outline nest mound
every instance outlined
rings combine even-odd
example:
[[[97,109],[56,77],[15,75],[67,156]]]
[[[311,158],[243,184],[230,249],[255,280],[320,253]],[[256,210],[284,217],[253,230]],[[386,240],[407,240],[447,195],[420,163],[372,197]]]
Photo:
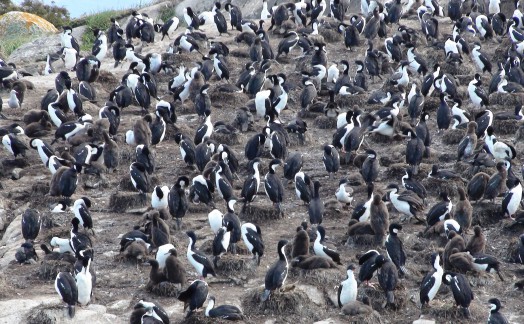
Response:
[[[508,94],[496,92],[492,93],[489,97],[489,101],[491,105],[498,105],[507,107],[508,106],[513,106],[513,107],[517,105],[522,104],[523,100],[522,99],[522,94]]]
[[[455,145],[459,143],[461,141],[465,134],[465,130],[463,129],[449,129],[444,132],[444,133],[442,137],[442,141],[444,144],[451,145]]]
[[[371,247],[376,245],[375,237],[374,235],[364,234],[359,234],[357,235],[353,235],[348,237],[346,244],[348,245],[367,246]]]
[[[384,308],[383,306],[386,302],[386,296],[385,292],[381,289],[376,289],[369,287],[364,287],[361,289],[359,289],[359,295],[367,296],[373,309],[383,314],[384,312],[398,310],[403,308],[408,300],[409,299],[408,294],[406,288],[402,284],[398,284],[394,292],[395,298],[393,305],[388,305]]]
[[[177,297],[182,290],[180,284],[176,284],[168,282],[162,282],[158,284],[153,284],[150,280],[146,286],[146,290],[151,293],[159,296],[168,297]]]
[[[319,129],[336,129],[337,121],[335,118],[333,118],[325,116],[319,116],[315,118],[314,122],[314,126]]]
[[[263,220],[277,220],[283,218],[283,213],[278,211],[275,207],[271,206],[266,206],[248,205],[242,209],[239,215],[239,218],[246,222],[257,222]]]
[[[209,213],[212,209],[213,208],[203,203],[199,203],[195,204],[196,203],[190,203],[188,207],[188,213]]]
[[[395,179],[399,179],[406,174],[406,173],[405,169],[409,167],[406,163],[393,163],[389,165],[389,167],[385,173],[384,171],[385,176],[388,178]]]
[[[520,121],[514,120],[498,120],[494,119],[493,124],[494,133],[497,134],[505,135],[516,134],[518,130],[522,124]]]
[[[73,273],[74,265],[68,262],[59,260],[43,260],[39,268],[38,273],[39,278],[43,280],[54,280],[59,272],[68,272]]]
[[[120,211],[147,206],[149,202],[146,195],[140,195],[137,193],[126,193],[116,192],[111,195],[109,201],[109,209],[116,211]]]
[[[240,144],[240,140],[238,134],[239,133],[233,133],[229,134],[219,133],[214,132],[211,137],[211,138],[219,143],[228,145],[230,146]]]
[[[458,197],[458,187],[463,187],[467,185],[463,181],[459,179],[455,180],[444,180],[433,178],[426,178],[422,180],[422,183],[426,189],[429,197],[430,196],[438,197],[439,193],[446,192],[450,198]]]
[[[56,318],[51,310],[62,310],[66,309],[60,305],[54,306],[40,306],[32,309],[29,313],[26,319],[28,324],[53,324],[58,322]]]
[[[342,110],[346,110],[346,111],[355,106],[360,106],[362,107],[367,101],[366,94],[358,94],[360,95],[346,96],[340,96],[337,98],[337,102],[339,106]]]
[[[333,29],[327,29],[323,28],[319,30],[319,33],[322,37],[323,35],[324,40],[329,43],[334,43],[342,41],[342,35],[335,30]]]
[[[489,201],[485,201],[478,204],[473,204],[473,215],[472,226],[479,225],[483,227],[487,225],[492,225],[500,222],[504,217],[501,207],[500,203],[493,204]]]
[[[232,255],[228,254],[221,257],[217,264],[216,270],[221,274],[238,276],[239,272],[244,273],[252,273],[256,272],[257,266],[255,261],[251,258],[245,256],[237,255]]]
[[[463,309],[452,304],[447,304],[440,307],[429,307],[422,310],[423,315],[433,318],[438,318],[440,322],[473,323],[477,323],[484,322],[486,315],[486,311],[485,307],[479,306],[475,300],[474,300],[469,308],[470,316],[469,320],[465,318],[464,314]]]
[[[266,315],[279,316],[283,315],[287,316],[292,315],[297,315],[304,319],[316,317],[320,314],[307,294],[301,290],[297,289],[293,286],[284,286],[284,292],[273,291],[266,302],[261,302],[261,297],[263,293],[263,288],[255,288],[248,291],[244,294],[241,301],[244,312],[255,316],[260,315]]]
[[[199,313],[194,312],[190,317],[186,317],[178,323],[183,324],[207,324],[224,323],[228,323],[231,321],[216,319],[218,318],[212,318],[208,317],[202,312],[197,312]]]
[[[288,276],[301,282],[307,282],[308,284],[317,286],[323,289],[329,289],[331,290],[333,286],[339,285],[342,280],[344,280],[343,276],[341,273],[340,269],[335,268],[329,269],[317,269],[307,270],[295,267],[289,269]]]

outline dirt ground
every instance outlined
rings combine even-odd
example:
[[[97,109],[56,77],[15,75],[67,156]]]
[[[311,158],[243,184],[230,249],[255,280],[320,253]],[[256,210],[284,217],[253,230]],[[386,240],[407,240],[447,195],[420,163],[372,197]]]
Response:
[[[334,270],[306,273],[292,270],[286,283],[296,287],[275,300],[275,304],[262,306],[253,297],[253,289],[261,289],[266,271],[277,258],[276,244],[281,239],[292,241],[297,226],[308,217],[307,208],[296,197],[292,183],[284,182],[286,193],[282,218],[261,217],[256,214],[240,214],[241,220],[254,222],[261,226],[266,252],[258,268],[253,267],[249,255],[225,256],[217,278],[209,278],[210,294],[216,296],[218,304],[234,304],[243,308],[247,323],[290,323],[298,320],[308,323],[324,320],[328,323],[379,322],[378,318],[352,318],[342,315],[333,302],[337,285],[346,278],[345,269],[349,263],[358,264],[358,256],[372,248],[385,253],[384,247],[357,243],[345,244],[347,226],[352,210],[334,210],[327,208],[323,223],[330,243],[341,255],[343,265]],[[523,292],[514,289],[514,283],[524,277],[524,267],[507,261],[517,238],[524,231],[523,227],[510,227],[511,221],[500,216],[500,197],[493,206],[489,201],[475,205],[473,225],[480,224],[487,238],[486,253],[497,257],[502,263],[503,282],[491,274],[467,274],[475,295],[471,308],[472,319],[466,321],[455,308],[451,291],[443,286],[429,308],[421,310],[419,303],[419,286],[424,275],[431,270],[430,253],[444,249],[445,239],[436,235],[428,237],[422,235],[424,225],[406,222],[400,236],[404,243],[410,275],[403,279],[395,292],[400,306],[395,310],[379,306],[386,299],[380,288],[359,288],[359,298],[368,294],[383,323],[408,323],[423,317],[440,323],[485,322],[490,311],[486,301],[492,297],[499,297],[505,307],[502,311],[512,323],[524,322],[522,307]],[[150,196],[144,205],[137,199],[138,194],[130,188],[128,168],[134,149],[123,142],[124,134],[140,114],[140,108],[135,105],[123,110],[118,136],[121,153],[120,165],[114,173],[101,175],[101,179],[83,175],[73,199],[86,195],[93,200],[95,265],[97,277],[93,303],[107,306],[107,312],[116,315],[120,324],[126,322],[134,304],[141,299],[157,301],[168,309],[173,323],[185,322],[182,303],[172,297],[162,297],[146,290],[150,267],[119,259],[119,235],[127,232],[143,221],[140,208],[149,206]],[[68,237],[71,214],[52,214],[48,211],[59,199],[45,196],[50,177],[49,171],[43,166],[36,151],[30,151],[20,180],[12,180],[13,158],[6,150],[2,150],[1,194],[8,208],[8,221],[17,216],[14,211],[34,208],[60,226],[42,229],[37,243],[49,242],[51,236]],[[309,125],[306,144],[301,147],[293,136],[289,154],[303,153],[304,165],[302,170],[322,184],[320,195],[324,202],[333,199],[340,177],[351,179],[356,205],[366,199],[366,187],[354,165],[344,165],[334,179],[329,179],[322,165],[322,145],[330,142],[334,129],[319,129],[315,120],[320,116],[311,112],[305,120]],[[168,128],[166,139],[155,147],[158,183],[171,187],[178,175],[193,177],[198,174],[189,170],[181,159],[179,149],[172,137],[176,131],[182,130],[192,137],[199,123],[189,100],[184,107],[177,103],[178,122]],[[445,144],[447,134],[437,135],[435,117],[438,98],[426,98],[426,106],[432,115],[429,124],[433,138],[431,158],[424,160],[418,179],[423,181],[429,193],[427,211],[437,200],[437,193],[440,188],[449,188],[454,204],[458,201],[455,184],[436,183],[425,178],[433,163],[439,163],[441,169],[454,169],[469,180],[471,171],[465,163],[456,163],[456,144]],[[42,296],[59,299],[54,290],[53,278],[42,279],[41,263],[30,265],[11,264],[0,273],[3,286],[0,290],[0,301],[15,298],[30,299]],[[171,238],[186,268],[188,279],[194,280],[198,276],[185,257],[188,240],[185,231],[194,229],[198,238],[197,246],[209,254],[213,235],[209,228],[207,214],[211,209],[202,205],[191,205],[180,232],[171,228]],[[400,184],[404,165],[405,141],[370,135],[366,145],[376,150],[381,164],[376,189],[381,192],[390,182]],[[284,72],[295,89],[291,91],[288,108],[281,117],[285,123],[293,119],[300,106],[299,99],[300,62],[293,59],[300,54],[296,51],[272,66],[270,73]],[[27,92],[23,110],[11,110],[4,105],[3,113],[9,118],[0,122],[2,127],[18,121],[28,109],[39,109],[42,96],[52,87],[55,75],[27,77],[36,87]],[[243,94],[218,94],[215,89],[223,81],[211,80],[212,121],[230,121],[249,98]],[[113,68],[113,59],[108,56],[101,67],[111,75],[96,83],[98,104],[84,103],[84,110],[94,116],[98,116],[98,111],[127,68]],[[247,45],[235,43],[233,39],[237,32],[232,30],[231,35],[218,36],[214,31],[208,34],[225,43],[231,50],[228,60],[233,82],[249,58]],[[328,62],[346,59],[351,63],[351,74],[355,72],[354,59],[364,59],[365,45],[348,52],[339,40],[327,43]],[[234,184],[237,196],[247,173],[243,146],[251,136],[262,129],[264,122],[260,119],[252,130],[237,136],[232,146],[242,165],[238,179]],[[465,108],[474,113],[465,89],[476,71],[467,58],[462,67],[456,69]],[[368,94],[339,101],[343,111],[355,105],[366,111],[378,110],[381,106],[366,105]],[[430,63],[444,57],[442,51],[422,44],[418,50]],[[498,138],[504,141],[513,141],[516,126],[495,125]],[[171,57],[176,66],[182,63],[189,67],[201,58],[199,54],[182,54]],[[491,96],[493,112],[513,110],[513,106],[500,104],[517,98]],[[272,210],[271,204],[261,186],[253,210]],[[164,52],[169,43],[167,39],[161,43],[157,34],[157,43],[143,48],[142,53]],[[507,42],[487,41],[483,48],[494,57]],[[169,100],[173,99],[167,92],[167,82],[171,76],[159,74],[160,95]],[[448,18],[440,19],[442,33],[452,32]],[[419,29],[418,20],[413,16],[402,21],[410,27]],[[522,142],[517,142],[518,155],[514,163],[516,171],[520,168]],[[389,205],[391,221],[399,221],[399,214]],[[227,211],[219,196],[214,198],[219,211]],[[274,51],[281,37],[270,33]],[[199,314],[186,322],[204,322],[203,315]],[[262,164],[262,173],[267,172],[268,154]],[[383,85],[377,81],[369,87],[371,91]],[[375,47],[382,46],[383,40],[375,39]],[[490,77],[487,73],[482,76],[487,85]],[[43,139],[50,143],[54,132]],[[6,103],[7,94],[4,90],[1,94]],[[326,103],[329,97],[320,97]],[[486,169],[491,175],[495,169]],[[387,34],[393,34],[390,26]],[[65,146],[59,142],[56,148]]]

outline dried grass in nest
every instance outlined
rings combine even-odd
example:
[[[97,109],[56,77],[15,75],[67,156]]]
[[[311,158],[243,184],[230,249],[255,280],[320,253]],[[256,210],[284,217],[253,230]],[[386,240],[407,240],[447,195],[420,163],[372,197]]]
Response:
[[[294,288],[283,292],[277,291],[273,291],[268,299],[264,302],[261,301],[261,297],[263,292],[263,288],[256,288],[248,290],[242,297],[242,307],[245,313],[256,316],[259,315],[269,315],[276,316],[283,315],[287,316],[292,315],[299,315],[305,319],[315,315],[317,310],[314,303],[310,300],[306,293],[299,289]],[[288,289],[287,285],[284,289]]]
[[[445,130],[443,135],[442,136],[442,141],[444,144],[451,145],[455,145],[459,143],[461,141],[465,134],[466,130],[462,129],[447,129],[449,130]]]
[[[238,277],[240,272],[243,273],[254,273],[257,269],[257,265],[255,261],[250,257],[245,255],[237,255],[225,254],[218,260],[216,269],[218,273],[222,276],[230,276],[232,275]]]
[[[227,93],[217,90],[210,93],[210,99],[213,104],[213,108],[217,108],[219,109],[229,107],[240,107],[244,105],[249,98],[246,94],[242,93]]]
[[[425,99],[424,106],[424,110],[429,113],[434,112],[436,112],[440,104],[440,101],[438,97],[426,97]]]
[[[509,244],[507,250],[506,248],[505,259],[506,259],[510,262],[516,263],[520,263],[519,256],[519,242],[517,237],[515,236],[511,241]],[[1,294],[0,292],[0,296],[1,298]],[[0,282],[1,284],[1,279]]]
[[[50,314],[46,311],[51,309],[62,310],[66,309],[61,305],[47,306],[42,306],[34,307],[28,314],[26,320],[28,324],[53,324],[57,323],[57,320],[53,314]]]
[[[364,234],[360,235],[355,235],[348,237],[346,244],[349,245],[366,246],[370,247],[376,245],[375,236],[373,235]]]
[[[193,203],[190,203],[188,207],[188,212],[192,214],[195,213],[208,213],[213,209],[212,207],[202,203],[197,204]]]
[[[335,118],[328,117],[323,115],[315,118],[314,122],[314,126],[319,129],[336,129],[337,121]]]
[[[462,75],[456,75],[455,77],[458,83],[462,85],[468,85],[470,81],[474,79],[474,74],[464,74]],[[486,83],[489,84],[489,80],[485,80]],[[484,84],[486,84],[485,82]]]
[[[522,99],[522,94],[507,94],[496,92],[494,93],[493,93],[489,96],[489,100],[491,105],[509,106],[513,107],[519,104],[522,104],[523,100]]]
[[[172,140],[174,143],[174,136],[178,133],[183,133],[183,134],[192,138],[195,130],[185,123],[175,123],[175,124],[170,127],[169,125],[166,129],[165,141],[166,140]]]
[[[343,276],[341,273],[340,269],[335,268],[331,269],[317,269],[307,270],[296,267],[290,267],[288,274],[289,278],[295,280],[293,281],[307,282],[307,284],[316,286],[319,288],[327,290],[332,290],[334,286],[339,285],[342,280],[344,280]]]
[[[38,273],[38,277],[43,280],[55,280],[58,273],[63,271],[72,273],[75,267],[71,263],[63,261],[55,260],[43,260],[39,268]]]
[[[406,174],[406,168],[410,167],[406,164],[406,163],[394,163],[390,165],[385,173],[385,174],[387,178],[398,179],[399,179]]]
[[[49,183],[47,182],[37,182],[32,185],[31,190],[32,196],[42,196],[46,195],[49,191]]]
[[[444,192],[448,194],[450,198],[458,197],[458,187],[463,187],[466,185],[460,180],[443,180],[432,178],[426,178],[422,180],[422,183],[426,189],[429,197],[433,196],[434,197],[438,197],[439,193]]]
[[[503,135],[516,134],[522,123],[516,120],[496,120],[496,118],[493,122],[494,133]]]
[[[479,225],[483,227],[487,225],[492,225],[497,223],[504,218],[504,216],[501,207],[500,202],[497,202],[494,204],[487,200],[484,200],[482,203],[472,204],[473,208],[473,213],[472,226]]]
[[[464,317],[464,312],[462,307],[455,307],[453,298],[446,300],[445,304],[441,306],[431,305],[422,309],[422,315],[430,317],[439,319],[439,322],[456,323],[480,323],[485,321],[486,313],[486,307],[480,304],[476,299],[472,301],[471,305],[469,306],[470,318],[468,319]]]
[[[4,167],[21,168],[25,168],[30,166],[30,165],[27,159],[23,158],[16,158],[12,159],[10,158],[6,158],[2,160],[2,164]]]
[[[111,194],[108,207],[114,211],[121,211],[141,207],[147,206],[149,203],[149,201],[145,195],[140,195],[137,193],[123,193],[119,191]]]
[[[333,29],[329,29],[321,28],[319,31],[319,33],[322,37],[323,35],[324,40],[329,43],[334,43],[342,41],[342,34]]]
[[[152,284],[150,280],[146,286],[146,290],[149,292],[158,296],[169,297],[177,297],[181,291],[181,289],[180,284],[176,284],[168,282],[162,282],[158,284]]]
[[[380,144],[384,144],[391,145],[392,141],[393,141],[393,137],[386,136],[381,134],[376,133],[370,136],[369,135],[370,142]]]
[[[343,96],[338,96],[336,100],[339,106],[342,111],[347,111],[351,109],[356,106],[362,109],[363,108],[368,106],[366,102],[367,102],[367,95],[365,94],[359,94],[355,95]]]
[[[502,40],[498,45],[495,50],[493,55],[492,56],[492,62],[503,62],[507,59],[508,48],[510,48],[511,44],[510,39],[505,37]],[[505,3],[501,3],[501,7],[502,11],[504,11],[503,7]],[[514,8],[512,7],[511,6],[511,12],[513,12]],[[510,7],[512,3],[507,3]]]
[[[237,133],[228,134],[218,133],[214,132],[211,137],[211,138],[221,144],[225,144],[230,146],[240,144],[239,134]]]
[[[230,323],[231,321],[226,320],[222,320],[215,318],[206,317],[204,313],[205,312],[195,312],[189,317],[184,317],[181,321],[176,323],[185,324],[211,324],[226,323]]]
[[[361,296],[366,296],[369,298],[370,304],[374,309],[382,314],[389,311],[393,311],[401,309],[405,306],[409,298],[407,290],[402,284],[403,283],[398,283],[394,293],[395,296],[394,305],[389,305],[385,308],[382,308],[386,301],[386,295],[384,291],[380,288],[376,289],[369,287],[363,287],[359,289],[358,294],[361,299]]]
[[[276,207],[272,206],[247,205],[246,207],[242,209],[239,215],[240,219],[246,222],[259,222],[265,220],[278,220],[283,218],[283,213],[279,212]]]
[[[114,89],[120,82],[118,78],[111,72],[106,70],[100,70],[99,73],[98,80],[97,78],[97,83],[99,83],[106,89]]]
[[[344,323],[359,324],[365,323],[370,324],[382,324],[383,322],[380,317],[379,313],[375,311],[374,311],[370,314],[364,315],[346,316],[344,318]]]

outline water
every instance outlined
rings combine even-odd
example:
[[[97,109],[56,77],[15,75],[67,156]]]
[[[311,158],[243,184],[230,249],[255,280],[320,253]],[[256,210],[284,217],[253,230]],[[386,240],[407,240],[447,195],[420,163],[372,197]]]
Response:
[[[110,10],[127,9],[135,7],[141,7],[150,4],[153,0],[53,0],[55,1],[47,0],[43,0],[44,3],[49,4],[53,4],[64,7],[69,11],[71,18],[77,18],[87,14],[91,14],[103,11]],[[22,2],[21,0],[19,1],[12,1],[18,3]]]

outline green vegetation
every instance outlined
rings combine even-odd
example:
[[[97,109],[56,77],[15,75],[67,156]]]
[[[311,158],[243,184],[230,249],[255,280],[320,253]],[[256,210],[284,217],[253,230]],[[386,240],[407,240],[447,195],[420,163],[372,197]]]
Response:
[[[171,18],[176,15],[175,6],[175,4],[174,3],[171,3],[167,4],[159,10],[159,13],[157,19],[162,21],[164,23]]]
[[[81,50],[87,51],[91,51],[92,46],[96,37],[92,32],[97,28],[104,31],[110,27],[111,23],[110,18],[118,18],[128,14],[128,10],[111,10],[93,14],[83,18],[86,29],[82,36],[81,43],[82,41]]]
[[[9,0],[0,0],[0,15],[10,11],[21,11],[31,13],[39,16],[45,19],[54,25],[59,28],[70,23],[70,16],[68,11],[66,8],[55,5],[47,5],[40,1],[36,0],[25,0],[18,6],[14,4]]]
[[[20,35],[12,37],[4,37],[0,43],[0,57],[8,58],[11,53],[22,45],[32,41],[38,38],[40,36],[38,35],[30,35],[24,34],[26,35]]]

